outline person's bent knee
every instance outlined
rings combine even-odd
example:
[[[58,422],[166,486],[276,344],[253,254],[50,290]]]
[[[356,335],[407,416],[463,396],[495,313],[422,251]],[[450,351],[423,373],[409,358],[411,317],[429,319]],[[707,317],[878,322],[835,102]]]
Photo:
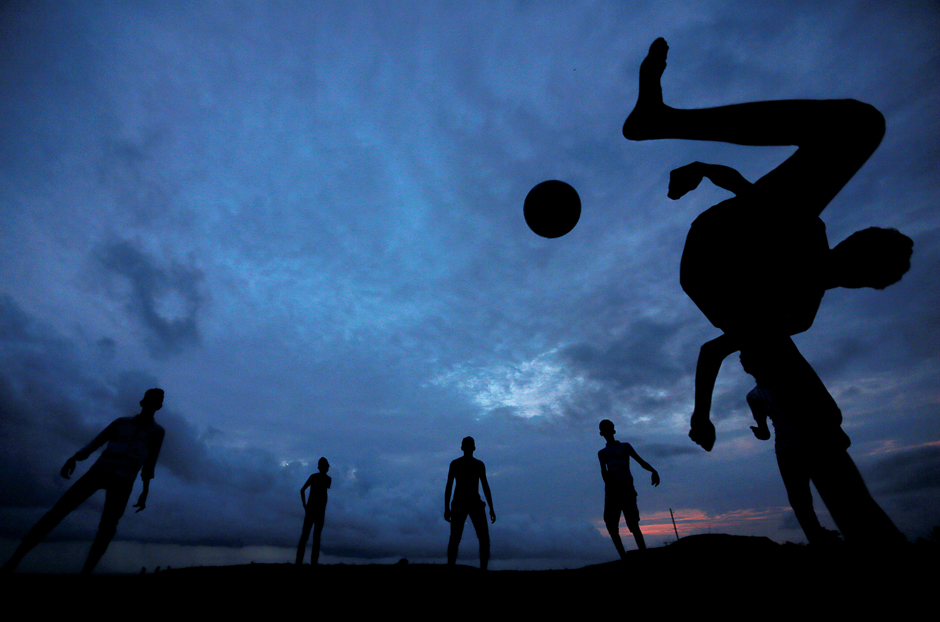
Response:
[[[855,100],[844,100],[843,107],[844,114],[843,119],[846,131],[846,139],[857,142],[859,148],[872,151],[879,145],[885,133],[886,125],[883,114],[872,105]]]

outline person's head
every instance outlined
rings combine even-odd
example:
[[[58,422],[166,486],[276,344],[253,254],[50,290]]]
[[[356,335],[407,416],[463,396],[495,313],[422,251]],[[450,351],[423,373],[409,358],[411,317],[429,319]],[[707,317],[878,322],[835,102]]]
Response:
[[[151,388],[146,391],[144,396],[139,405],[146,411],[154,412],[162,408],[164,396],[164,390],[157,388]]]
[[[473,452],[475,449],[475,443],[472,437],[468,436],[463,439],[461,445],[461,450],[467,452]]]
[[[851,288],[869,287],[877,289],[882,289],[899,281],[909,269],[913,246],[913,241],[907,236],[894,229],[872,227],[853,234],[832,249],[833,284],[840,287]]]
[[[328,472],[330,466],[328,461],[325,457],[321,457],[318,462],[318,471],[324,474]]]
[[[599,427],[600,435],[604,437],[613,436],[615,433],[615,428],[613,422],[607,419],[605,419],[600,422]]]

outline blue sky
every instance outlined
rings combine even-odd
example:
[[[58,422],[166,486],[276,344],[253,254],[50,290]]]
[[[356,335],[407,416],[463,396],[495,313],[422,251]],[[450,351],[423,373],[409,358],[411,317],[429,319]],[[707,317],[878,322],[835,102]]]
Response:
[[[802,541],[777,471],[772,445],[754,440],[744,396],[753,384],[733,358],[723,367],[715,395],[718,444],[708,455],[686,438],[697,347],[718,334],[678,286],[678,263],[688,226],[698,213],[729,195],[706,184],[677,203],[666,198],[669,170],[696,160],[734,166],[753,182],[793,151],[678,141],[626,142],[619,130],[635,100],[637,69],[652,39],[663,35],[671,46],[663,96],[674,107],[699,107],[778,98],[853,98],[873,104],[887,117],[887,132],[880,148],[823,213],[831,245],[870,225],[896,227],[916,241],[911,271],[887,291],[849,290],[827,292],[813,329],[795,339],[841,406],[855,459],[879,503],[911,539],[940,524],[940,321],[938,317],[940,193],[940,13],[935,3],[710,2],[254,3],[5,2],[0,17],[0,415],[0,554],[5,554],[68,486],[57,474],[62,463],[114,417],[135,413],[144,389],[164,387],[166,403],[157,416],[168,432],[145,513],[126,515],[100,568],[290,560],[303,519],[297,492],[322,455],[330,459],[333,482],[323,537],[323,561],[444,560],[447,536],[442,500],[447,466],[471,434],[487,467],[498,519],[491,529],[494,568],[567,567],[614,558],[601,522],[603,487],[596,459],[599,419],[607,418],[663,476],[654,490],[637,474],[642,526],[652,546],[671,538],[670,507],[682,535],[714,531]],[[530,233],[521,215],[527,190],[544,179],[564,179],[578,189],[584,206],[580,223],[564,238],[547,241]],[[23,562],[23,569],[78,570],[103,502],[92,499]],[[467,530],[461,560],[476,562],[475,538]]]

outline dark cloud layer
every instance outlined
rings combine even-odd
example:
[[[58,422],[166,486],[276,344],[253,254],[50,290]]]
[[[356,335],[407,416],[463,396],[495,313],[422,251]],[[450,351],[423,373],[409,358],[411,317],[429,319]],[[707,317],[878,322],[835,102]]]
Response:
[[[95,259],[102,268],[107,281],[117,277],[129,285],[128,292],[117,295],[118,300],[124,303],[128,312],[140,322],[147,332],[146,344],[152,355],[160,357],[179,352],[198,343],[199,339],[197,316],[205,298],[202,273],[196,268],[171,262],[167,265],[161,265],[126,240],[100,245],[94,253]]]

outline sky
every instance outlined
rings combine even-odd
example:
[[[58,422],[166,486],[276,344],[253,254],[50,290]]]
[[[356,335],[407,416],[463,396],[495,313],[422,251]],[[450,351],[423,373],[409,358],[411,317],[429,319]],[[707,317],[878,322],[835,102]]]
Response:
[[[699,213],[731,195],[706,183],[678,202],[666,198],[670,170],[696,160],[732,166],[753,182],[785,159],[793,147],[753,147],[671,140],[627,142],[620,128],[636,99],[638,66],[654,38],[665,37],[671,49],[662,85],[666,104],[688,108],[770,99],[849,98],[871,103],[885,115],[888,130],[880,147],[822,214],[831,245],[868,226],[896,227],[915,241],[910,273],[888,289],[827,292],[813,327],[794,339],[841,407],[853,457],[877,501],[912,541],[940,524],[940,114],[940,7],[934,2],[598,2],[5,2],[0,9],[0,472],[0,556],[4,556],[70,485],[57,474],[64,461],[116,417],[136,414],[144,390],[159,385],[167,394],[157,419],[167,433],[144,513],[127,512],[99,570],[130,573],[142,567],[292,561],[304,514],[297,492],[323,455],[332,466],[320,563],[444,562],[449,531],[442,512],[447,469],[470,434],[486,467],[498,521],[490,527],[493,569],[575,567],[616,558],[602,521],[598,422],[605,417],[662,476],[659,488],[634,464],[642,531],[652,547],[692,534],[718,532],[803,542],[776,466],[772,443],[754,439],[745,396],[754,383],[733,356],[721,368],[712,409],[719,440],[709,454],[687,439],[699,345],[719,335],[679,287],[678,266],[688,226]],[[65,520],[20,566],[25,571],[78,572],[100,517],[101,492]],[[552,240],[537,237],[523,222],[522,205],[529,188],[546,179],[566,180],[582,197],[582,218],[572,233]],[[476,539],[468,526],[459,560],[476,565]],[[822,523],[834,526],[817,496]]]

